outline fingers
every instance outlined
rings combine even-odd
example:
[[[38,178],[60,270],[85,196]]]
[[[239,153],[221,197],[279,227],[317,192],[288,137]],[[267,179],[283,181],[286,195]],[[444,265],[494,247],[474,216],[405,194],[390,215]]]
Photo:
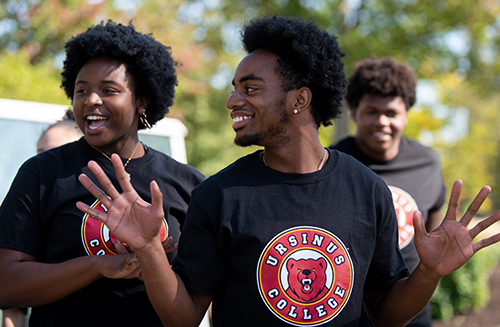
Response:
[[[173,240],[172,236],[169,236],[163,243],[162,241],[162,245],[164,249],[165,253],[170,253],[176,251],[178,248],[178,244],[171,244]]]
[[[418,210],[415,210],[413,215],[413,223],[415,230],[415,237],[419,239],[424,236],[428,235],[428,233],[426,230],[424,221],[422,213]]]
[[[473,248],[474,252],[475,253],[481,249],[485,247],[489,246],[496,243],[500,241],[500,233],[499,233],[492,236],[481,240],[473,244]]]
[[[114,239],[113,244],[117,253],[120,254],[126,254],[130,253],[128,251],[122,243]]]
[[[106,224],[108,220],[108,215],[96,209],[94,209],[90,207],[86,204],[82,202],[78,201],[76,204],[77,208],[81,211],[100,221],[105,224]]]
[[[444,220],[445,219],[456,221],[456,219],[460,202],[460,196],[462,188],[462,182],[459,178],[453,184],[448,207]]]
[[[116,199],[119,195],[119,193],[114,186],[100,166],[94,161],[89,161],[88,167],[97,178],[104,192],[109,195],[112,199]],[[106,202],[102,202],[107,200],[109,205],[110,204],[109,200],[103,199],[107,197],[100,189],[96,187],[99,191],[97,194],[94,189],[95,188],[90,188],[85,184],[83,182],[79,177],[80,182],[99,200],[106,206]]]
[[[487,198],[491,191],[491,188],[488,186],[484,186],[479,192],[474,199],[470,205],[460,221],[464,226],[467,226],[477,213],[480,208],[484,202]]]
[[[135,191],[132,186],[130,182],[130,178],[123,165],[121,158],[116,154],[112,154],[111,157],[113,165],[116,175],[116,177],[124,193],[132,191],[133,192]]]
[[[500,220],[500,210],[499,210],[489,217],[480,221],[476,226],[469,231],[469,236],[473,239],[479,234],[493,224]]]
[[[163,198],[162,193],[158,185],[154,180],[150,184],[150,189],[152,201],[151,202],[151,207],[154,213],[159,216],[163,217],[164,214],[163,209]]]
[[[111,201],[102,190],[98,187],[89,179],[87,175],[83,174],[80,174],[78,178],[82,185],[104,205],[104,206],[109,207],[111,203]]]
[[[122,271],[127,274],[122,277],[122,278],[126,279],[139,278],[140,275],[141,277],[141,269],[139,261],[136,255],[134,254],[129,254],[123,262],[123,266]]]

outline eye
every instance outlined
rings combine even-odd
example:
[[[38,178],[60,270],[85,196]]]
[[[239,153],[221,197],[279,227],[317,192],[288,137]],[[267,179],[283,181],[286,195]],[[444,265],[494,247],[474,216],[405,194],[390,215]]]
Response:
[[[105,93],[117,93],[118,91],[114,89],[111,88],[107,88],[102,91]]]
[[[250,86],[246,87],[247,94],[248,93],[250,93],[257,90],[257,88],[251,87]]]
[[[86,92],[86,90],[82,88],[78,88],[76,89],[75,90],[75,94],[82,94]]]

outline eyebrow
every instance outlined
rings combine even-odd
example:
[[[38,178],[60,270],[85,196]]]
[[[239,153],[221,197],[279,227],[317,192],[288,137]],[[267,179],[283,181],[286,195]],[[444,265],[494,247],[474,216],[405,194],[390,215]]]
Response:
[[[99,82],[102,84],[111,84],[118,85],[119,83],[115,82],[117,81],[109,80],[104,80]],[[75,85],[81,83],[86,84],[90,83],[84,80],[77,80],[76,82],[75,80]]]
[[[251,80],[265,81],[264,79],[253,74],[248,74],[239,79],[239,83],[242,83],[246,81]],[[235,85],[234,78],[231,83],[232,83],[233,87]]]

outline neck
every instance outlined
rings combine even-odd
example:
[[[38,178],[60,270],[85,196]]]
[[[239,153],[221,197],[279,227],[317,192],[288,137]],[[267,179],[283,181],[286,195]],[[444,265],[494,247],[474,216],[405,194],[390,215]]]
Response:
[[[372,148],[361,141],[356,137],[355,140],[356,143],[362,152],[369,157],[376,160],[381,161],[389,161],[393,159],[398,155],[399,151],[399,146],[400,142],[397,142],[393,147],[386,149],[378,151],[373,149]]]
[[[137,138],[135,139],[130,139],[125,142],[116,143],[114,144],[109,144],[102,146],[93,144],[87,141],[92,147],[109,156],[114,153],[118,154],[121,158],[126,159],[132,159],[142,157],[145,153],[144,147],[139,143],[139,139]]]
[[[316,172],[325,166],[329,157],[329,153],[321,144],[318,139],[315,143],[308,146],[297,146],[293,148],[275,148],[266,146],[261,156],[261,158],[268,167],[281,172],[303,174]]]

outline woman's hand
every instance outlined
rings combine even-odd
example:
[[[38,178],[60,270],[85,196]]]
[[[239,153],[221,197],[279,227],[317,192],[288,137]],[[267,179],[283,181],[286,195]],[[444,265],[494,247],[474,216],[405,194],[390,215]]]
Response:
[[[139,278],[141,273],[140,265],[136,253],[129,253],[125,254],[97,256],[95,257],[98,263],[100,272],[101,272],[102,276],[113,279],[126,279]]]

